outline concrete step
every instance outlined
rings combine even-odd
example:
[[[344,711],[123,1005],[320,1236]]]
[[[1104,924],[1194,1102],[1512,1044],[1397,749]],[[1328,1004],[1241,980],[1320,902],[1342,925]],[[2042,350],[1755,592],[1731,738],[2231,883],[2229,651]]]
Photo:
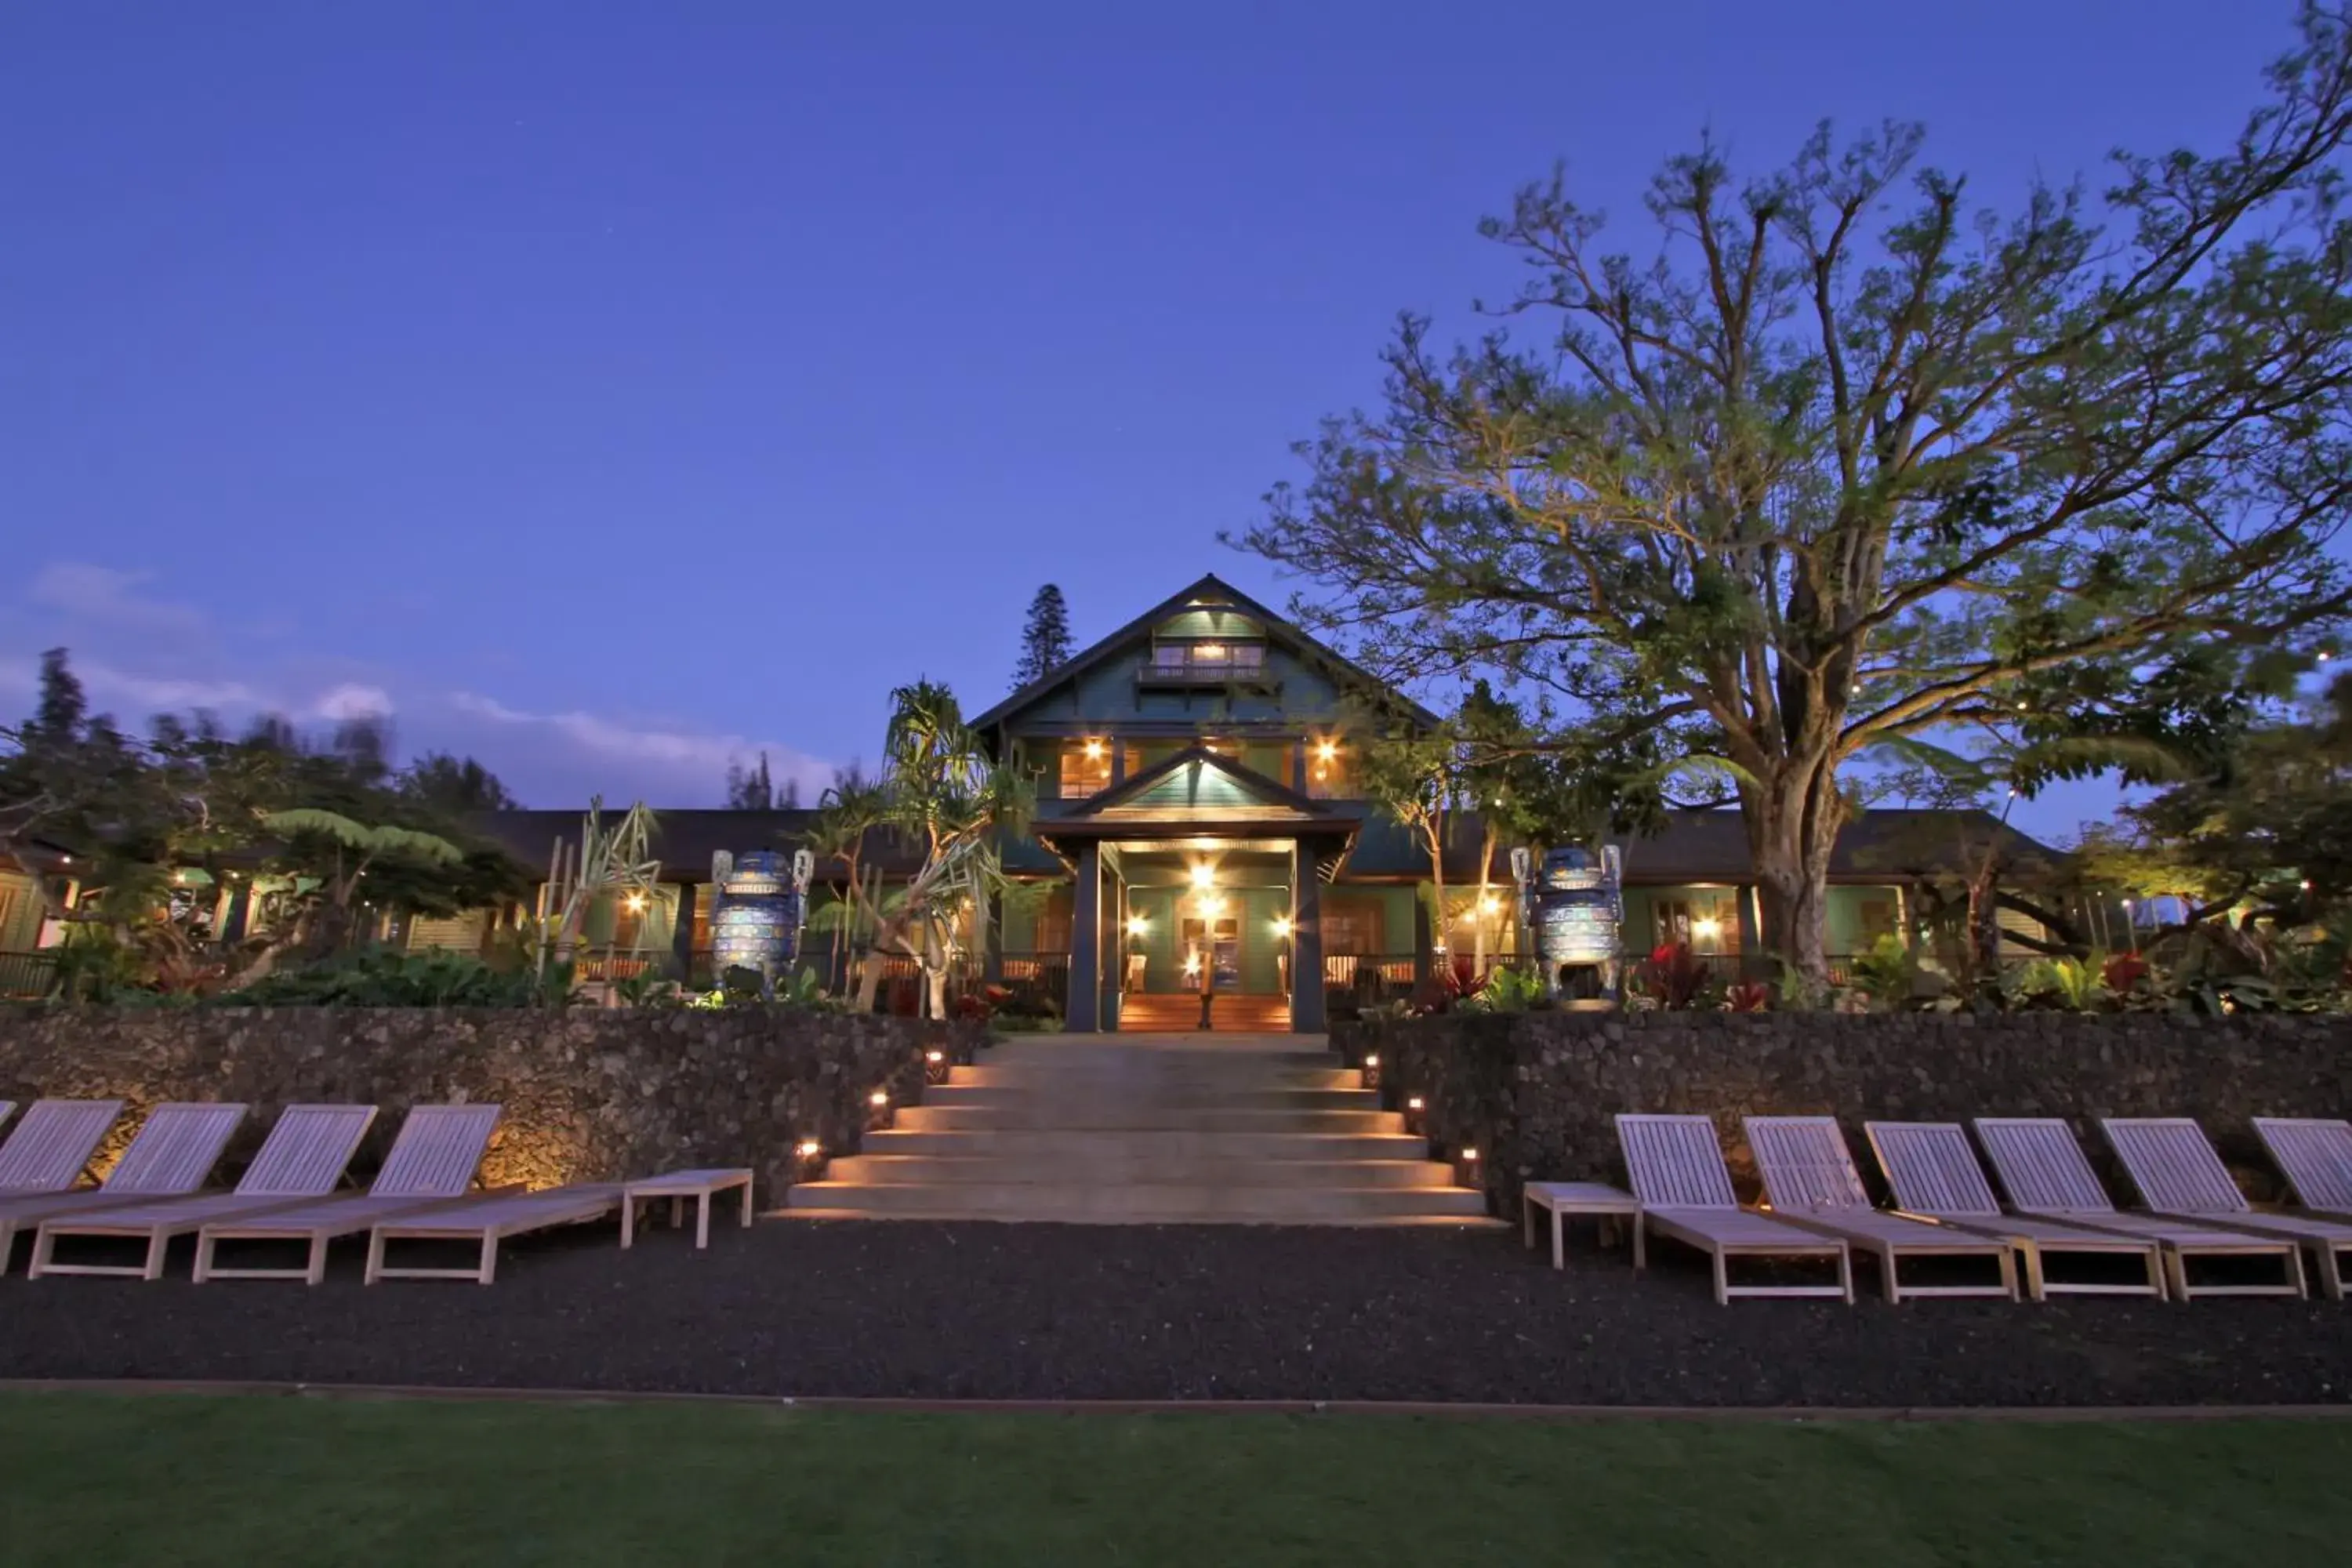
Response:
[[[1089,1221],[1106,1223],[1254,1222],[1258,1223],[1347,1223],[1436,1215],[1468,1219],[1484,1218],[1484,1194],[1462,1188],[1297,1187],[1205,1187],[1177,1184],[1141,1184],[1096,1187],[992,1184],[884,1185],[827,1180],[796,1185],[788,1194],[788,1208],[898,1216]]]
[[[1033,1131],[982,1129],[932,1131],[899,1128],[865,1134],[861,1147],[867,1154],[1095,1160],[1229,1160],[1249,1162],[1423,1159],[1428,1150],[1423,1139],[1402,1133],[1303,1133],[1225,1131],[1222,1122],[1216,1130]]]
[[[835,1159],[826,1172],[828,1181],[862,1184],[957,1186],[976,1185],[1123,1185],[1268,1188],[1435,1188],[1452,1184],[1451,1167],[1428,1159],[1238,1160],[1228,1158],[1144,1155],[1080,1156],[1023,1152],[982,1155],[867,1154]]]
[[[1078,1100],[1064,1103],[1031,1100],[999,1105],[914,1106],[897,1112],[896,1126],[910,1131],[1126,1131],[1367,1133],[1402,1131],[1400,1113],[1368,1110],[1203,1109],[1168,1106],[1145,1098],[1126,1104]]]
[[[1015,1216],[906,1209],[881,1214],[851,1209],[815,1206],[763,1211],[762,1218],[794,1222],[932,1223],[1046,1224],[1166,1226],[1260,1224],[1274,1226],[1311,1226],[1320,1228],[1423,1228],[1501,1230],[1506,1223],[1490,1217],[1462,1215],[1369,1215],[1299,1219],[1273,1218],[1262,1220],[1223,1214],[1174,1214],[1141,1219],[1080,1213],[1059,1214],[1045,1213]]]
[[[1359,1087],[1306,1088],[1282,1084],[1096,1081],[1044,1080],[1031,1084],[963,1083],[926,1087],[922,1100],[923,1107],[1121,1106],[1147,1103],[1184,1110],[1380,1110],[1380,1094]]]
[[[1181,1036],[1034,1036],[1011,1038],[986,1049],[978,1059],[982,1068],[1050,1062],[1066,1068],[1079,1066],[1123,1066],[1135,1063],[1182,1065],[1205,1068],[1275,1066],[1328,1068],[1339,1066],[1339,1058],[1318,1040],[1295,1036],[1194,1037],[1206,1043],[1192,1043]]]
[[[976,1066],[958,1066],[948,1087],[1028,1091],[1067,1084],[1106,1088],[1131,1085],[1145,1087],[1258,1087],[1307,1089],[1352,1089],[1361,1088],[1362,1076],[1360,1070],[1323,1066],[1298,1066],[1253,1061],[1205,1064],[1149,1062],[1087,1065],[1050,1061],[1002,1062],[992,1058]]]

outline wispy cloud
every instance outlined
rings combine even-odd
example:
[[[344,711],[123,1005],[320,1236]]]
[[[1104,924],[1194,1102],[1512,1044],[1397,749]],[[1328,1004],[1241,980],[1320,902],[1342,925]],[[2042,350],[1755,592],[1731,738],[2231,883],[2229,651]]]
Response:
[[[457,711],[504,726],[539,729],[604,758],[682,773],[691,770],[717,783],[730,764],[746,762],[764,752],[779,789],[788,779],[798,780],[804,794],[812,795],[830,779],[831,765],[778,742],[759,741],[736,733],[714,733],[673,727],[635,725],[579,710],[541,713],[515,709],[494,698],[463,690],[450,695],[449,703]]]
[[[91,563],[65,561],[47,563],[32,578],[25,595],[35,605],[86,622],[152,632],[194,637],[206,631],[210,619],[196,606],[152,596],[141,591],[152,574],[126,572]]]

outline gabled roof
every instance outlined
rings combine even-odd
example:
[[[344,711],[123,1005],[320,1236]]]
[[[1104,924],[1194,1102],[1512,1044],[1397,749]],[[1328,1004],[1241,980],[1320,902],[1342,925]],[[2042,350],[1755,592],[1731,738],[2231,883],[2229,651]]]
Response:
[[[1437,715],[1388,687],[1386,683],[1315,638],[1290,621],[1211,573],[1086,648],[1040,679],[1023,687],[972,721],[973,729],[987,731],[1057,688],[1147,639],[1156,626],[1203,598],[1213,598],[1261,622],[1269,641],[1340,675],[1347,683],[1367,687],[1392,698],[1413,721],[1434,729],[1441,721]]]
[[[1157,822],[1178,822],[1188,826],[1305,827],[1349,833],[1361,824],[1361,814],[1352,803],[1320,800],[1299,794],[1276,780],[1197,743],[1073,805],[1067,813],[1037,820],[1033,830],[1040,837],[1097,837],[1113,832],[1133,835]]]

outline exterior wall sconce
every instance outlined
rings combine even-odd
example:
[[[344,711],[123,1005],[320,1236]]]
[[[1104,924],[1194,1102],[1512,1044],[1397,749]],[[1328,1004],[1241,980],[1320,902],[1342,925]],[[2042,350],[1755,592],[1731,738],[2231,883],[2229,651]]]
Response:
[[[1141,914],[1129,915],[1126,922],[1126,930],[1129,936],[1139,940],[1147,934],[1149,925],[1148,919]]]
[[[1191,868],[1190,878],[1193,887],[1200,889],[1208,889],[1214,886],[1214,868],[1207,861],[1199,861]]]
[[[1279,939],[1287,939],[1292,933],[1293,927],[1291,919],[1287,916],[1276,916],[1272,923],[1275,935]]]
[[[1089,760],[1098,760],[1105,755],[1105,743],[1099,739],[1087,739],[1084,744],[1084,753]]]
[[[1369,1089],[1380,1088],[1381,1082],[1381,1060],[1378,1053],[1368,1053],[1363,1058],[1360,1070],[1363,1087]]]
[[[934,1047],[926,1051],[924,1059],[926,1082],[936,1085],[945,1085],[950,1080],[951,1066],[945,1049]]]

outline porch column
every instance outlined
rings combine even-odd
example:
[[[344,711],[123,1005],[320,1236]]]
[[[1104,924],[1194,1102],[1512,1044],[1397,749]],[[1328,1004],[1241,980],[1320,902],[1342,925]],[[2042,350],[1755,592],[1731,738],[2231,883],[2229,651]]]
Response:
[[[1320,888],[1316,842],[1304,839],[1295,841],[1292,873],[1291,947],[1291,1003],[1292,1033],[1322,1035],[1327,1029],[1325,977],[1319,924]]]
[[[673,915],[672,954],[680,985],[690,984],[693,972],[694,942],[698,884],[691,882],[682,882],[677,885],[677,896]]]
[[[1098,1032],[1101,1027],[1100,1004],[1101,985],[1100,942],[1101,928],[1101,860],[1098,844],[1088,839],[1080,850],[1073,888],[1072,946],[1065,1017],[1066,1031],[1076,1034]]]
[[[1124,953],[1123,925],[1126,910],[1126,887],[1122,868],[1109,875],[1107,897],[1103,897],[1097,951],[1102,956],[1100,995],[1101,1028],[1115,1033],[1121,1027],[1119,1018],[1124,984]]]

